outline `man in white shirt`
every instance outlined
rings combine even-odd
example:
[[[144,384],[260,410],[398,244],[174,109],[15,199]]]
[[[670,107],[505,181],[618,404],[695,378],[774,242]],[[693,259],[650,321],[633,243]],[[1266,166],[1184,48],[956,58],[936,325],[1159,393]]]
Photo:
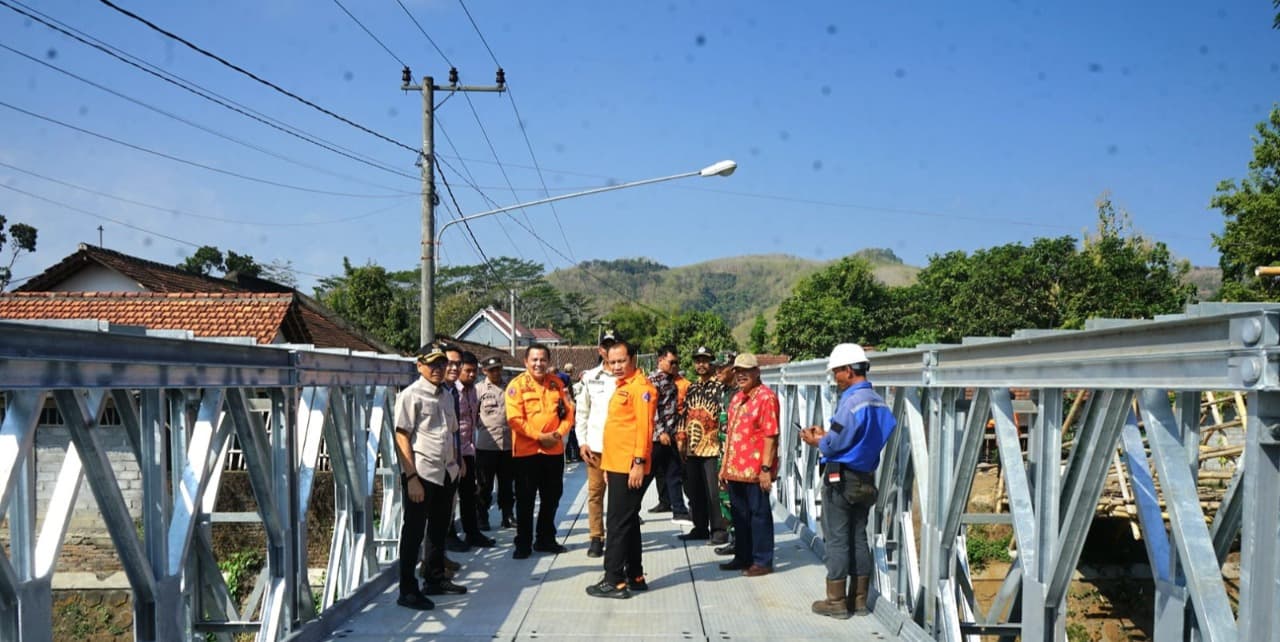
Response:
[[[616,379],[605,366],[603,358],[608,348],[620,339],[614,331],[608,331],[602,335],[598,348],[601,361],[597,366],[583,371],[575,394],[577,402],[575,430],[581,458],[587,465],[588,501],[588,523],[590,542],[587,553],[588,557],[602,557],[604,552],[604,497],[606,488],[604,473],[600,466],[603,449],[603,433],[610,398],[616,387]]]

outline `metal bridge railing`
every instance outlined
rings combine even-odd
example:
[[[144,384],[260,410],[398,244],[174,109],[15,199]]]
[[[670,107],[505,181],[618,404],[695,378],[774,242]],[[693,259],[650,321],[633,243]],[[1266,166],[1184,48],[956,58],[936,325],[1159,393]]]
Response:
[[[1109,469],[1119,450],[1138,511],[1142,538],[1155,581],[1154,639],[1280,640],[1280,364],[1280,307],[1254,304],[1205,304],[1153,321],[1097,320],[1081,331],[1023,331],[1008,339],[983,339],[871,355],[871,379],[892,406],[899,424],[882,457],[871,537],[876,566],[874,613],[903,638],[955,640],[986,635],[1017,636],[1025,640],[1065,640],[1066,596]],[[785,472],[774,498],[817,539],[821,484],[816,454],[799,440],[795,426],[826,422],[837,398],[821,359],[764,369],[764,380],[780,394],[782,410],[781,466]],[[1016,545],[1015,561],[989,609],[975,602],[962,525],[982,518],[967,512],[983,436],[993,423]],[[1241,391],[1247,400],[1244,453],[1217,511],[1206,516],[1197,495],[1202,392]],[[1030,388],[1037,411],[1022,449],[1009,391]],[[1065,391],[1086,391],[1087,397],[1074,425],[1075,436],[1064,453],[1062,431]],[[1221,568],[1238,536],[1240,555],[1238,607],[1234,608]]]
[[[7,515],[7,555],[0,555],[0,641],[51,640],[51,580],[79,491],[88,483],[132,589],[135,639],[145,641],[191,640],[209,633],[224,641],[249,631],[259,640],[280,640],[318,614],[307,573],[307,540],[318,535],[305,530],[316,466],[322,442],[331,454],[335,494],[335,522],[320,603],[322,609],[360,588],[395,557],[399,511],[396,471],[376,469],[379,453],[394,468],[391,415],[395,393],[416,376],[411,361],[395,357],[293,346],[259,346],[0,323],[0,391],[4,401],[0,428],[0,514]],[[266,538],[266,566],[259,581],[256,604],[242,612],[226,587],[212,548],[211,517],[232,434],[239,445]],[[71,438],[44,515],[37,515],[35,430],[43,408],[56,403]],[[141,474],[142,514],[130,511],[103,442],[102,410],[111,399]],[[385,475],[381,507],[373,506],[375,476]]]

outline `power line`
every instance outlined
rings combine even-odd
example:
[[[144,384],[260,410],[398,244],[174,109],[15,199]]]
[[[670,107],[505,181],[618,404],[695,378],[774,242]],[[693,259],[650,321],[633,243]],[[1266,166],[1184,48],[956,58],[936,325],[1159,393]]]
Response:
[[[193,50],[209,58],[286,96],[381,140],[420,155],[420,150],[400,142],[340,115],[245,69],[208,50],[204,49],[180,36],[163,28],[133,12],[116,5],[110,0],[98,0],[104,5]]]
[[[429,35],[401,0],[395,0],[400,7],[440,56],[450,67],[455,67],[445,53]]]
[[[324,195],[360,198],[400,198],[404,195],[389,194],[364,194],[337,192],[310,188],[255,177],[215,167],[154,150],[124,141],[83,128],[0,101],[0,106],[32,117],[126,147],[172,161],[253,182],[293,190]]]
[[[202,246],[196,243],[161,233],[120,220],[73,206],[69,204],[44,197],[0,182],[0,187],[48,203],[95,218],[114,223],[132,229],[197,248]]]
[[[499,65],[496,56],[481,32],[476,22],[467,8],[463,0],[459,0],[462,9],[478,35],[482,43],[495,63]]]
[[[416,180],[417,176],[397,170],[331,142],[253,110],[186,79],[161,69],[152,64],[66,25],[19,2],[17,7],[5,0],[0,0],[0,5],[80,43],[93,48],[139,70],[215,104],[268,126],[279,131],[337,154],[383,171]]]
[[[525,123],[519,112],[514,96],[508,83],[508,95],[518,127],[521,133],[534,166],[545,196],[550,196],[543,173],[528,135]],[[459,3],[478,36],[493,60],[496,67],[503,68],[502,64],[498,60],[475,20],[467,8],[464,0],[459,0]],[[554,203],[550,204],[554,218],[566,248],[572,257],[572,246],[568,239]],[[576,263],[576,259],[572,262]]]
[[[624,291],[615,284],[611,283],[582,266],[578,265],[578,269],[591,278],[620,296],[622,298],[634,304],[638,307],[645,309],[658,316],[667,317],[666,313],[651,307]],[[545,240],[532,228],[512,215],[512,220],[532,236],[545,248],[559,255],[567,261],[572,261],[569,257]],[[492,205],[496,207],[497,203],[490,199],[482,192],[477,189],[483,198]],[[470,186],[475,189],[474,185]]]
[[[86,84],[146,109],[223,139],[286,162],[308,169],[343,179],[408,195],[416,194],[418,192],[411,192],[367,181],[312,165],[229,135],[154,106],[150,104],[117,91],[71,72],[0,43],[0,48],[39,64]]]
[[[514,198],[519,199],[519,195],[515,191],[509,176],[504,168],[501,164],[495,147],[482,122],[471,98],[468,95],[464,97],[468,104],[485,141],[495,161],[499,161],[499,170],[512,194]],[[550,264],[551,258],[544,248],[544,254],[547,258]],[[524,214],[528,218],[527,212],[520,208],[520,212]]]
[[[524,258],[519,248],[500,218],[495,221],[498,224],[501,231],[518,255]],[[435,122],[449,147],[457,154],[457,149],[447,131],[438,117]],[[463,171],[459,173],[469,180],[468,184],[475,185],[475,177],[465,163],[461,163]],[[438,163],[437,167],[449,165],[437,153],[436,158]],[[477,186],[477,191],[487,202],[493,202],[480,190]]]
[[[157,205],[123,197],[48,176],[1,161],[0,166],[17,172],[60,185],[113,200],[170,214],[239,225],[262,227],[304,227],[333,224],[363,219],[387,211],[401,205],[401,202],[363,214],[335,219],[320,221],[289,223],[270,223],[259,220],[240,220],[195,213]]]
[[[168,235],[124,221],[98,213],[87,210],[33,193],[0,183],[0,187],[47,203],[98,219],[117,224],[127,228],[200,249],[201,245],[190,241]],[[291,268],[294,273],[323,279],[327,276],[315,274]],[[33,275],[13,282],[30,279]]]
[[[390,50],[390,48],[370,30],[338,0],[333,0],[336,5],[377,43],[389,55],[394,59],[403,67],[407,67],[403,60]]]

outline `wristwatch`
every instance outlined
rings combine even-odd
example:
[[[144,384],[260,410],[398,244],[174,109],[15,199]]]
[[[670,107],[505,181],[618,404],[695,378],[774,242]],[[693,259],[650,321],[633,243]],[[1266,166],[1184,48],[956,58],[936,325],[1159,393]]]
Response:
[[[772,467],[769,465],[761,465],[761,471],[764,472],[772,472]]]
[[[638,457],[633,459],[633,465],[643,465],[647,462],[645,458]]]

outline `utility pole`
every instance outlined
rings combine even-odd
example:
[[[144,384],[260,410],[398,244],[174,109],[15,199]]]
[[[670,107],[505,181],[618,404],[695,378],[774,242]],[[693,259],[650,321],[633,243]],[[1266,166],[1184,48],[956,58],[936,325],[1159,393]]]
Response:
[[[438,199],[434,190],[434,150],[433,131],[434,91],[454,92],[463,91],[500,93],[505,91],[505,71],[500,67],[496,73],[496,84],[492,86],[466,86],[458,84],[459,78],[456,67],[450,69],[448,85],[435,85],[432,76],[424,77],[421,85],[411,85],[412,76],[410,68],[406,66],[402,72],[402,91],[421,91],[423,99],[423,145],[420,158],[422,187],[421,224],[420,337],[420,345],[434,341],[436,334],[434,309],[435,305],[435,209]]]

